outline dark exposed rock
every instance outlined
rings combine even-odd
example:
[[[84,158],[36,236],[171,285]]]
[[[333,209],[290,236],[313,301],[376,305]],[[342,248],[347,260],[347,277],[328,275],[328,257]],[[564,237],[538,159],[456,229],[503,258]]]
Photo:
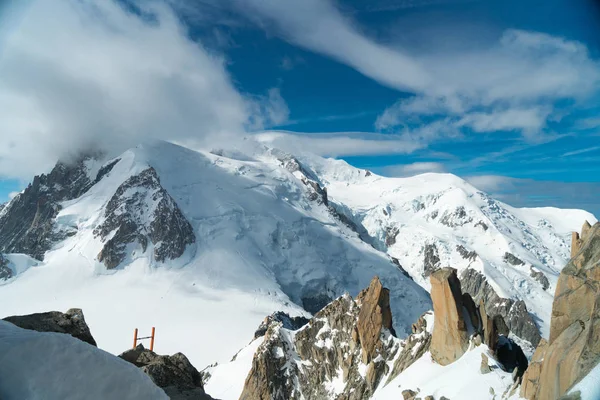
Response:
[[[472,217],[469,217],[464,207],[459,205],[453,212],[445,211],[440,220],[441,223],[449,227],[455,227],[464,225],[473,221]]]
[[[396,238],[399,232],[399,231],[398,227],[393,226],[395,227],[386,227],[385,232],[385,243],[387,247],[390,247],[396,243]]]
[[[275,322],[281,322],[283,328],[290,330],[296,330],[307,324],[310,320],[306,318],[301,316],[291,317],[286,313],[279,311],[266,317],[255,332],[254,339],[259,337],[264,336],[269,326]]]
[[[461,245],[456,245],[456,249],[461,256],[466,260],[475,261],[478,256],[476,252],[474,251],[468,251],[465,247]]]
[[[103,222],[94,231],[95,235],[107,240],[98,256],[99,261],[103,262],[108,269],[116,268],[124,259],[127,253],[126,249],[128,244],[137,242],[144,252],[150,242],[154,244],[154,258],[161,263],[168,259],[176,259],[182,255],[187,246],[195,242],[195,237],[193,229],[173,199],[161,185],[156,171],[151,167],[146,169],[139,174],[131,177],[121,184],[106,206]]]
[[[170,398],[175,400],[188,399],[209,400],[213,398],[205,393],[203,385],[203,376],[189,361],[186,356],[181,353],[177,353],[171,356],[159,355],[145,348],[140,343],[136,348],[124,352],[119,357],[135,365],[148,375],[157,386],[161,387]]]
[[[472,269],[469,268],[462,271],[461,276],[461,285],[463,292],[469,293],[476,303],[483,301],[486,314],[494,319],[498,315],[502,317],[502,321],[495,319],[499,334],[508,334],[508,329],[517,336],[530,342],[536,347],[541,338],[539,330],[525,304],[522,300],[516,301],[512,299],[501,298],[494,290],[487,281],[484,275]]]
[[[429,275],[440,267],[440,260],[437,247],[435,244],[426,244],[423,249],[424,257],[424,269],[423,276],[428,277]]]
[[[417,395],[419,393],[409,389],[407,389],[402,391],[402,395],[404,400],[415,400]]]
[[[411,279],[412,281],[412,277],[410,275],[403,267],[400,263],[398,259],[394,257],[391,257],[392,262],[395,264],[403,275]]]
[[[96,181],[91,181],[87,174],[86,161],[99,156],[86,154],[71,162],[58,162],[49,174],[43,174],[35,177],[25,190],[14,198],[6,207],[0,215],[0,252],[9,253],[23,253],[42,261],[45,253],[53,244],[73,234],[73,229],[60,232],[55,231],[55,219],[61,208],[60,202],[77,198],[87,191]],[[104,167],[105,174],[114,166],[114,162]]]
[[[12,316],[4,318],[4,320],[24,329],[34,330],[40,332],[54,332],[68,334],[89,344],[96,346],[96,342],[92,336],[89,328],[85,321],[82,309],[70,309],[65,313],[56,311],[17,316]]]
[[[495,355],[503,370],[510,372],[514,372],[514,378],[520,380],[528,366],[528,361],[520,346],[519,346],[511,339],[502,335],[499,338],[498,344]]]
[[[13,277],[13,272],[11,268],[9,267],[9,263],[8,259],[1,254],[0,255],[0,280],[7,280]]]
[[[488,229],[488,225],[486,224],[482,221],[477,221],[479,222],[475,223],[475,226],[479,226],[485,231],[489,230]]]
[[[541,271],[536,271],[532,269],[534,268],[530,268],[530,276],[533,278],[541,284],[543,289],[546,290],[550,287],[550,283],[548,279]]]
[[[469,293],[462,293],[462,303],[464,307],[467,311],[469,315],[471,323],[473,327],[476,332],[480,332],[483,328],[480,315],[479,316],[479,311],[474,301]]]
[[[522,265],[526,264],[523,261],[511,253],[507,252],[506,251],[503,257],[503,260],[508,263],[514,266]]]
[[[318,294],[306,295],[301,298],[303,308],[312,314],[319,312],[321,310],[328,304],[333,300],[329,295],[322,293]]]

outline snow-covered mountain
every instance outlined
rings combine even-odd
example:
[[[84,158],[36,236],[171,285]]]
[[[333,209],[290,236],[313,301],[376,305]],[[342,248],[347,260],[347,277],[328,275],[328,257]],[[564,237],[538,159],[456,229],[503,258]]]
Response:
[[[129,346],[133,329],[157,328],[156,347],[163,353],[185,352],[196,367],[225,361],[248,343],[261,320],[276,310],[298,315],[313,313],[346,292],[355,297],[377,274],[389,292],[396,334],[402,338],[411,333],[411,324],[432,307],[427,276],[437,268],[449,266],[468,272],[473,296],[494,308],[502,297],[511,301],[501,312],[517,326],[527,324],[547,335],[553,294],[559,272],[569,259],[571,231],[578,230],[585,220],[595,222],[593,215],[580,210],[538,209],[516,209],[493,199],[454,175],[428,174],[407,178],[385,178],[340,161],[305,155],[293,155],[264,147],[246,154],[222,151],[195,151],[164,142],[140,145],[108,161],[97,155],[83,157],[72,163],[59,163],[50,174],[35,178],[31,185],[0,211],[0,252],[6,253],[5,280],[0,281],[0,302],[4,315],[23,314],[54,309],[83,308],[100,347],[117,354]],[[531,330],[510,328],[533,343]]]

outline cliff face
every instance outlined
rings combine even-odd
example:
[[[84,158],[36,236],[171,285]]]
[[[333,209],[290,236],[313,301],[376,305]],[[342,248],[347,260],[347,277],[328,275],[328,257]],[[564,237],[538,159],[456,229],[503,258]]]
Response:
[[[469,346],[469,335],[467,323],[463,310],[463,302],[460,282],[457,276],[455,269],[449,268],[446,268],[435,271],[430,277],[431,285],[431,294],[433,303],[435,320],[431,345],[431,353],[434,360],[441,365],[447,365],[455,361],[463,355]]]
[[[525,375],[521,395],[529,399],[553,399],[561,396],[586,375],[600,362],[600,222],[591,227],[586,221],[580,235],[573,234],[573,257],[561,272],[557,286],[553,305],[550,335],[547,346],[544,342],[538,348],[534,357],[538,363],[535,367],[528,369]]]

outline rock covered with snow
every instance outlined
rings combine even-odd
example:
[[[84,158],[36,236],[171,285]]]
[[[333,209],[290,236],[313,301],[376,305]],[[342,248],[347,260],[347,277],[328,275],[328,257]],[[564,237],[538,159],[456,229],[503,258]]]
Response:
[[[332,398],[360,399],[369,398],[383,381],[391,376],[391,372],[398,373],[413,362],[418,340],[410,335],[411,345],[407,345],[393,335],[388,289],[384,288],[376,276],[369,286],[354,299],[347,295],[338,298],[321,310],[303,327],[293,332],[285,328],[281,322],[273,321],[266,331],[263,343],[257,349],[240,399],[277,399]],[[401,358],[403,363],[392,371],[389,366]],[[419,328],[415,328],[419,335],[424,336]],[[412,360],[407,354],[413,354]]]
[[[263,321],[259,326],[254,335],[254,339],[264,336],[271,325],[276,322],[280,322],[283,328],[293,331],[299,329],[308,323],[309,319],[302,316],[298,316],[292,317],[286,313],[278,311],[266,317]]]
[[[159,263],[169,259],[176,259],[184,253],[186,246],[194,243],[196,239],[191,225],[184,216],[174,200],[160,184],[160,180],[154,168],[150,167],[131,177],[121,184],[106,205],[103,222],[95,228],[94,233],[105,241],[104,245],[98,256],[98,260],[104,263],[108,269],[117,268],[128,254],[128,246],[135,243],[142,247],[144,253],[150,243],[154,245],[153,255]]]
[[[55,332],[70,335],[93,346],[97,345],[85,320],[82,310],[77,308],[73,308],[64,313],[56,311],[17,316],[10,316],[3,319],[21,328],[41,332]]]
[[[11,253],[23,253],[31,256],[39,260],[43,260],[46,251],[50,249],[53,245],[74,233],[72,229],[64,230],[56,230],[55,219],[62,207],[61,202],[68,200],[75,199],[83,194],[96,182],[113,167],[109,163],[105,168],[94,172],[92,166],[99,163],[100,154],[93,153],[81,155],[75,159],[67,162],[58,162],[50,173],[36,176],[26,189],[9,202],[0,214],[0,252]]]
[[[145,348],[140,344],[135,348],[127,351],[119,355],[120,358],[138,367],[146,374],[150,377],[155,384],[163,389],[170,399],[175,400],[187,399],[208,400],[213,398],[205,393],[203,383],[203,376],[189,361],[186,356],[181,353],[177,353],[171,356],[165,355],[159,355]]]

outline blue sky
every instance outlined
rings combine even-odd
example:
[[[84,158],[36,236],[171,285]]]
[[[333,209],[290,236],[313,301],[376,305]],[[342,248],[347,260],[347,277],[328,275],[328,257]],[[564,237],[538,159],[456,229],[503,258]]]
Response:
[[[600,163],[600,7],[592,0],[497,0],[374,0],[370,1],[282,0],[164,0],[180,23],[169,23],[171,11],[130,0],[126,1],[128,16],[111,22],[127,24],[128,40],[107,32],[106,45],[99,38],[82,31],[78,42],[67,43],[63,55],[70,54],[69,48],[90,49],[90,60],[97,56],[84,40],[88,38],[109,53],[127,54],[127,43],[145,43],[147,63],[160,63],[161,45],[185,49],[190,43],[202,48],[189,59],[168,62],[174,76],[187,76],[190,63],[214,83],[187,93],[181,86],[164,88],[173,81],[161,81],[151,93],[179,102],[192,98],[189,113],[178,113],[177,125],[185,132],[200,124],[206,132],[243,129],[246,136],[265,131],[281,131],[275,144],[342,158],[354,165],[390,176],[406,176],[422,172],[450,172],[469,179],[477,186],[517,206],[539,206],[582,207],[600,216]],[[35,126],[50,144],[33,150],[41,161],[30,168],[16,168],[14,158],[39,140],[13,143],[13,149],[0,150],[0,202],[24,186],[32,174],[47,170],[54,159],[74,150],[71,146],[101,142],[101,136],[113,129],[117,138],[128,137],[127,146],[148,136],[184,141],[190,138],[154,133],[154,126],[172,126],[172,115],[141,114],[150,122],[131,126],[114,125],[114,110],[102,110],[108,117],[95,124],[77,119],[63,109],[77,106],[52,93],[51,109],[65,101],[58,118],[42,109],[39,113],[55,130]],[[29,84],[10,89],[29,90],[37,105],[44,103],[36,93],[65,85],[88,103],[87,96],[98,96],[98,90],[65,82],[73,71],[61,65],[64,71],[40,81],[40,88]],[[110,66],[124,79],[99,82],[110,100],[133,101],[122,93],[123,82],[136,81],[124,72],[140,67],[125,59]],[[11,30],[22,32],[26,38],[44,1],[40,0],[17,12],[0,11],[13,22]],[[11,41],[6,39],[0,50],[0,69],[11,61]],[[31,126],[31,115],[20,109],[28,123],[11,121],[0,128]],[[107,101],[90,104],[78,114],[87,115],[89,109],[104,108]],[[99,8],[92,13],[112,17],[116,11]],[[220,93],[220,108],[212,110],[214,93]],[[63,37],[59,35],[52,43],[60,54]],[[67,55],[52,62],[76,65]],[[31,37],[57,29],[57,25],[31,33]],[[13,81],[31,82],[20,70]],[[61,137],[71,130],[69,140],[52,142],[52,138]],[[149,73],[143,80],[144,85],[159,79]],[[195,119],[199,109],[205,110],[202,121]],[[158,34],[165,40],[147,40],[148,36]],[[145,108],[165,108],[158,101]],[[83,29],[73,18],[72,29]],[[71,11],[65,5],[60,18]],[[217,137],[202,134],[202,141]],[[137,26],[140,18],[149,26]],[[130,84],[133,92],[142,84]],[[141,104],[150,100],[134,98]]]

